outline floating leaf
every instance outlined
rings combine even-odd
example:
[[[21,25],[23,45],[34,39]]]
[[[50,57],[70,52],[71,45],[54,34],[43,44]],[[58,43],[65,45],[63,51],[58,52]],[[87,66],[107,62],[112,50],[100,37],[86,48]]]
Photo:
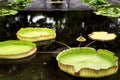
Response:
[[[96,32],[92,32],[92,33],[88,35],[90,39],[91,38],[93,40],[105,41],[109,41],[113,40],[117,37],[116,34],[112,33],[110,33],[103,31],[94,31]]]
[[[80,48],[71,48],[63,51],[58,54],[57,58],[56,58],[58,62],[58,65],[61,70],[74,76],[85,77],[91,77],[95,78],[111,75],[117,72],[118,68],[118,57],[114,56],[114,53],[110,51],[104,49],[100,49],[96,51],[94,48],[86,47],[82,47]]]
[[[32,28],[28,27],[30,28],[22,28],[19,30],[18,31],[16,34],[18,39],[22,40],[35,42],[38,41],[43,41],[53,39],[56,37],[56,34],[54,30],[49,28],[34,28],[30,27]]]
[[[36,45],[34,43],[26,41],[13,40],[10,40],[6,41],[0,42],[0,58],[5,59],[15,59],[27,57],[34,54],[36,50]]]
[[[76,40],[80,42],[85,42],[86,40],[83,36],[79,36]]]

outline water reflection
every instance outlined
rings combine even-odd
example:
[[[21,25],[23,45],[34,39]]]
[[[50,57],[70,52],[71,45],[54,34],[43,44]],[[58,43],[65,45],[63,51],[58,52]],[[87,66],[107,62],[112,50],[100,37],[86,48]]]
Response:
[[[87,39],[87,41],[81,44],[83,45],[80,46],[84,46],[93,41],[88,38],[88,34],[92,33],[94,31],[106,31],[114,33],[118,36],[117,37],[114,41],[108,42],[103,42],[97,41],[89,46],[93,47],[97,49],[100,48],[102,48],[107,49],[113,51],[120,59],[120,55],[118,54],[120,51],[120,18],[110,18],[101,16],[97,16],[90,11],[75,12],[69,12],[25,12],[21,12],[15,16],[11,16],[3,17],[0,18],[0,41],[2,41],[12,39],[17,39],[16,37],[16,33],[20,28],[25,27],[45,27],[55,29],[57,34],[56,40],[65,43],[70,46],[73,47],[75,47],[79,45],[79,42],[75,41],[77,40],[75,39],[81,35]],[[36,57],[34,59],[29,62],[25,64],[23,63],[19,65],[20,64],[12,64],[5,67],[5,65],[0,65],[0,73],[1,71],[0,78],[1,80],[4,79],[9,80],[7,79],[24,80],[32,80],[30,79],[37,80],[93,80],[91,79],[81,78],[77,78],[69,75],[59,70],[55,58],[52,58],[52,56],[54,55],[45,53],[41,54],[38,53]],[[41,46],[39,46],[38,51],[54,51],[64,47],[66,47],[62,45],[54,42],[52,44]],[[119,70],[115,75],[108,77],[97,79],[95,80],[115,80],[119,79]],[[10,69],[11,70],[12,70],[10,74],[8,74]],[[14,75],[14,79],[13,77]]]
[[[78,45],[78,41],[77,43],[76,38],[80,36],[80,35],[84,36],[87,40],[88,41],[81,45],[83,46],[87,45],[91,40],[88,38],[88,34],[93,32],[94,31],[105,31],[117,34],[118,38],[114,41],[118,41],[119,40],[120,24],[119,18],[114,19],[106,17],[100,16],[96,16],[91,12],[86,11],[80,12],[75,11],[73,12],[48,12],[50,13],[44,12],[37,12],[39,13],[31,12],[20,12],[22,13],[15,15],[17,16],[12,16],[2,17],[1,20],[1,24],[0,22],[1,27],[0,32],[1,37],[1,41],[9,39],[16,39],[16,34],[17,30],[18,30],[22,27],[46,27],[51,28],[56,30],[57,36],[56,40],[63,42],[71,46],[76,46]]]

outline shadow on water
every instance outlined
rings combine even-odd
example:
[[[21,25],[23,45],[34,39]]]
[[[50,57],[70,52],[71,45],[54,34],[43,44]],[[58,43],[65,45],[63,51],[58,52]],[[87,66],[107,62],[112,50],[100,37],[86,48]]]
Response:
[[[100,48],[107,49],[114,52],[116,56],[117,55],[120,59],[119,51],[120,53],[120,18],[112,18],[100,16],[97,16],[90,11],[86,11],[76,12],[78,11],[70,12],[61,12],[57,11],[55,12],[20,12],[16,15],[15,16],[11,16],[1,17],[0,20],[0,41],[3,41],[13,39],[17,39],[16,37],[16,33],[20,28],[25,27],[44,27],[51,28],[55,30],[56,30],[57,37],[56,38],[57,41],[60,41],[72,47],[75,47],[79,45],[79,42],[75,41],[77,40],[75,39],[81,35],[84,36],[87,40],[86,42],[82,43],[81,47],[82,46],[84,46],[93,41],[88,38],[88,34],[89,34],[94,31],[106,31],[114,33],[118,36],[117,37],[114,41],[107,42],[103,42],[97,41],[89,46],[97,49]],[[76,77],[71,76],[59,70],[54,56],[53,58],[53,54],[48,54],[51,51],[56,51],[61,49],[66,46],[53,42],[52,44],[46,45],[38,46],[38,51],[34,58],[30,59],[27,60],[29,61],[21,62],[21,61],[16,63],[14,62],[7,64],[0,64],[0,80],[116,80],[120,79],[119,75],[120,75],[119,69],[117,73],[111,76],[106,77],[97,79],[84,78]],[[40,51],[44,51],[49,52],[47,53],[39,53]]]

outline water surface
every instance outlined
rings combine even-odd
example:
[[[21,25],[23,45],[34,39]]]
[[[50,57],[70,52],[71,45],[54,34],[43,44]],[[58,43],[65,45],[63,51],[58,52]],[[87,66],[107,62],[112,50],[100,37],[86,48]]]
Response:
[[[57,35],[56,40],[64,43],[72,47],[76,47],[80,44],[75,39],[81,35],[87,39],[87,41],[81,44],[82,47],[86,45],[92,41],[94,41],[88,38],[88,34],[92,33],[94,31],[106,31],[111,33],[115,33],[117,36],[117,38],[113,41],[107,42],[103,42],[97,41],[89,46],[97,49],[101,48],[103,49],[107,49],[114,52],[116,56],[118,56],[120,59],[119,51],[120,53],[120,18],[113,18],[101,16],[97,16],[91,11],[77,11],[63,12],[59,11],[49,12],[28,12],[24,11],[26,12],[20,12],[16,15],[15,16],[11,16],[1,17],[0,20],[0,41],[13,40],[17,40],[16,33],[20,28],[29,27],[43,27],[50,28],[55,30]],[[31,56],[27,58],[16,60],[0,60],[0,80],[94,80],[89,78],[84,78],[74,77],[63,72],[59,70],[56,60],[54,56],[56,51],[58,52],[66,48],[65,46],[54,42],[52,44],[42,45],[38,45],[38,50],[36,53],[36,55]],[[118,72],[115,74],[114,75],[98,79],[93,79],[96,80],[116,80],[120,79],[120,73],[118,69]],[[54,54],[51,53],[54,52]]]

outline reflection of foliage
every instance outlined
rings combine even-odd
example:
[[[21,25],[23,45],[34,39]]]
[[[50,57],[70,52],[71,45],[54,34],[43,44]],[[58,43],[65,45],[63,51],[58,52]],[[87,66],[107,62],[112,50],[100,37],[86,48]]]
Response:
[[[2,9],[0,11],[0,16],[2,16],[13,15],[17,13],[17,11],[16,10],[12,10]]]
[[[98,15],[100,15],[112,17],[120,17],[120,8],[116,6],[117,7],[112,7],[111,4],[108,3],[107,0],[81,0],[82,2],[86,2],[87,3],[91,6],[97,10],[93,11]]]
[[[32,2],[32,0],[14,0],[13,2],[8,5],[12,7],[12,9],[18,10],[21,10]]]

